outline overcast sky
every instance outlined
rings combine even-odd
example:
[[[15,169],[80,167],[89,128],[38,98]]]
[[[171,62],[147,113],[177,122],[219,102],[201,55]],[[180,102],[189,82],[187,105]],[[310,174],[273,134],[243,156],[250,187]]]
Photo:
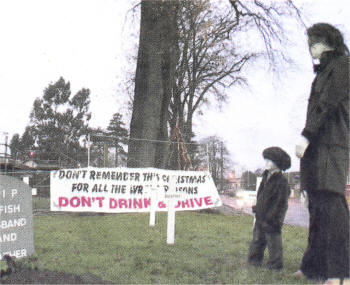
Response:
[[[91,126],[106,128],[114,112],[124,111],[127,96],[118,92],[125,68],[127,51],[136,40],[131,38],[125,23],[127,11],[132,7],[130,1],[122,0],[0,0],[0,28],[1,34],[0,57],[0,137],[6,131],[10,137],[15,133],[22,134],[29,121],[29,115],[36,97],[42,96],[44,88],[56,81],[62,76],[70,81],[73,94],[83,87],[91,89],[91,103],[90,108],[92,113]],[[260,152],[267,146],[278,145],[288,151],[292,158],[292,170],[298,170],[299,163],[294,154],[294,148],[304,124],[307,100],[313,75],[312,64],[306,45],[305,31],[291,25],[288,29],[295,39],[295,44],[286,51],[295,58],[296,68],[288,70],[279,81],[275,75],[267,73],[267,65],[260,62],[248,68],[249,90],[236,88],[229,91],[230,101],[219,111],[214,105],[195,120],[194,132],[200,137],[214,135],[222,137],[230,150],[233,160],[239,165],[238,170],[244,168],[253,170],[264,165]],[[318,22],[328,22],[335,25],[343,31],[346,41],[350,36],[350,27],[349,22],[350,8],[346,0],[296,0],[296,5],[304,9],[307,25]]]

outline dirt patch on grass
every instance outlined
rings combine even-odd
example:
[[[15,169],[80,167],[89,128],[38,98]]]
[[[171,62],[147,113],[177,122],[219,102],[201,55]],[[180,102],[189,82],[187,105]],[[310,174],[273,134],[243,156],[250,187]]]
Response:
[[[1,284],[111,284],[111,282],[107,282],[102,280],[98,277],[90,274],[77,275],[69,274],[61,272],[57,272],[46,270],[41,270],[23,269],[18,272],[13,272],[8,275],[3,276],[0,281]]]
[[[0,272],[0,284],[110,284],[111,282],[104,281],[98,277],[91,274],[76,275],[68,273],[47,270],[38,268],[38,258],[34,256],[27,257],[22,259],[23,260],[18,260],[14,257],[8,256],[10,255],[5,255],[2,260],[6,265],[7,268],[3,267]]]

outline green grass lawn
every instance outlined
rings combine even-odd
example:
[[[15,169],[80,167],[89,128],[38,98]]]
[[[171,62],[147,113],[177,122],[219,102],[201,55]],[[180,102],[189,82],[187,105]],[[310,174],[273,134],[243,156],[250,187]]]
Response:
[[[305,280],[299,280],[291,277],[291,273],[298,269],[307,239],[307,230],[297,227],[285,226],[283,234],[284,244],[285,268],[279,272],[271,272],[264,267],[258,268],[247,265],[246,260],[248,247],[252,234],[252,217],[243,215],[227,216],[196,212],[182,212],[176,214],[176,228],[175,245],[166,245],[166,213],[157,213],[156,227],[149,227],[149,214],[129,214],[90,216],[69,215],[51,216],[39,216],[34,218],[36,253],[39,259],[39,268],[61,271],[78,274],[87,273],[97,275],[103,279],[116,283],[203,283],[208,284],[217,283],[244,284],[268,283],[282,284],[309,283]]]

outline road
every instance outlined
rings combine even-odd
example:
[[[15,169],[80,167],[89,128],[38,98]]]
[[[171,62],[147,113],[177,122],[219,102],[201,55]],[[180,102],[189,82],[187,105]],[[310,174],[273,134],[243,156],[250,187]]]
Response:
[[[299,199],[295,199],[291,198],[288,203],[288,208],[285,219],[284,223],[297,226],[308,227],[309,225],[309,215],[306,203],[300,203]],[[256,202],[252,199],[242,199],[228,196],[224,195],[220,195],[222,200],[223,204],[248,214],[252,215],[252,211],[251,207]]]

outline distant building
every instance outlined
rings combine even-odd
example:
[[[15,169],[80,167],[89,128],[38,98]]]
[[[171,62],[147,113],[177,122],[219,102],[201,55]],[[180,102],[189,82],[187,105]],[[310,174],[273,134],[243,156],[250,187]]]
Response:
[[[53,163],[48,161],[42,161],[33,159],[26,161],[19,160],[11,157],[11,149],[7,142],[6,138],[0,136],[0,174],[4,174],[16,177],[20,179],[24,177],[28,177],[30,186],[38,190],[38,195],[43,196],[48,196],[50,189],[50,170],[57,170],[61,168],[57,163]]]
[[[234,170],[232,171],[231,171],[227,178],[228,183],[229,187],[228,191],[235,192],[241,187],[241,178],[236,176],[236,174]]]
[[[300,172],[296,171],[292,172],[287,172],[284,174],[288,181],[289,186],[294,190],[300,190]]]
[[[232,171],[231,174],[231,179],[233,186],[233,188],[237,190],[238,189],[241,187],[241,178],[236,176],[236,175],[235,171]]]

